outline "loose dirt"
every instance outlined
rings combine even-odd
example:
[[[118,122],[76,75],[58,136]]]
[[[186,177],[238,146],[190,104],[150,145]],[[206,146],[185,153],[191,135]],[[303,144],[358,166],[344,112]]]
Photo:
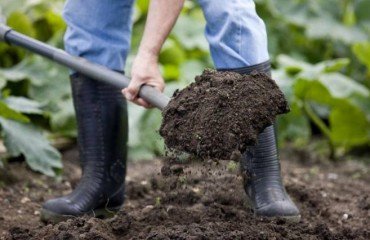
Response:
[[[160,132],[168,148],[187,152],[205,158],[228,159],[234,158],[238,152],[244,152],[247,146],[255,145],[259,133],[274,122],[277,115],[287,113],[289,109],[287,102],[275,81],[265,74],[256,72],[249,75],[243,75],[231,72],[219,72],[215,70],[207,69],[202,75],[195,78],[195,82],[184,89],[175,93],[169,104],[163,111],[163,120]]]
[[[67,193],[77,183],[80,173],[77,163],[77,150],[71,150],[64,153],[65,171],[63,177],[58,181],[42,176],[31,171],[21,162],[10,163],[6,168],[8,182],[0,187],[0,239],[153,239],[363,239],[370,239],[370,185],[370,166],[354,161],[344,161],[340,163],[330,163],[303,150],[284,149],[282,153],[282,164],[284,180],[289,193],[301,210],[302,220],[297,224],[290,224],[278,219],[273,221],[266,219],[254,218],[250,210],[242,185],[242,180],[236,163],[231,161],[200,161],[183,164],[167,165],[163,167],[160,159],[147,162],[130,163],[128,167],[127,189],[125,206],[115,218],[104,220],[92,218],[76,218],[54,225],[45,225],[39,222],[39,207],[44,200]]]

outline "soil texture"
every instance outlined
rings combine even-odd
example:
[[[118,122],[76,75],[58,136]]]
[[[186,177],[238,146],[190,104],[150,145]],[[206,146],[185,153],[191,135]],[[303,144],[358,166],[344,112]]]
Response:
[[[71,150],[64,153],[65,171],[63,177],[58,181],[42,176],[31,171],[22,162],[9,163],[6,167],[7,176],[0,177],[3,183],[0,189],[0,239],[154,239],[306,239],[370,239],[370,176],[369,166],[355,161],[344,161],[340,163],[330,163],[323,159],[319,159],[305,151],[286,149],[282,152],[282,165],[284,179],[288,192],[301,210],[302,220],[297,224],[291,224],[279,219],[271,220],[259,218],[254,218],[242,187],[242,182],[237,163],[230,161],[202,161],[162,166],[160,159],[147,162],[129,163],[126,184],[126,200],[124,208],[113,218],[104,220],[84,217],[72,219],[55,225],[39,223],[39,209],[42,202],[52,197],[67,193],[77,183],[80,173],[77,161],[77,150]]]
[[[287,113],[289,109],[286,99],[276,83],[266,74],[254,72],[250,75],[243,75],[232,72],[224,72],[206,69],[201,76],[197,76],[194,83],[182,90],[175,92],[169,104],[163,111],[163,119],[160,132],[165,141],[166,146],[170,149],[187,152],[203,158],[228,159],[238,158],[239,152],[244,152],[247,146],[256,145],[257,135],[274,122],[277,115]]]

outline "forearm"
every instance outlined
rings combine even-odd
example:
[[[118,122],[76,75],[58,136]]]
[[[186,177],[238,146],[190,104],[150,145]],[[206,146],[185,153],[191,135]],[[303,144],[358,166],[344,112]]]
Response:
[[[180,13],[183,6],[185,0],[151,0],[148,13],[146,24],[143,36],[140,45],[138,55],[145,56],[157,60],[158,56],[163,45],[165,41],[172,29]]]
[[[164,91],[165,84],[160,72],[158,64],[158,57],[163,44],[173,27],[181,11],[185,0],[151,0],[144,33],[140,45],[138,53],[133,63],[131,71],[131,81],[129,86],[121,91],[127,99],[141,106],[148,108],[150,104],[138,96],[140,88],[144,84],[149,85],[160,91]]]

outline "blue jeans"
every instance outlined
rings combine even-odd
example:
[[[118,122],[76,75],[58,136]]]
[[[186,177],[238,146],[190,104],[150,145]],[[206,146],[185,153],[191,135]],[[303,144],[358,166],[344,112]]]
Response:
[[[83,57],[91,61],[105,66],[114,70],[120,70],[124,69],[126,58],[130,48],[130,44],[132,25],[132,17],[134,0],[67,0],[63,13],[63,16],[68,26],[65,36],[65,47],[66,51],[73,55]],[[267,47],[267,40],[266,29],[263,21],[259,17],[256,12],[253,0],[198,0],[207,22],[205,34],[210,46],[211,55],[216,68],[228,69],[245,67],[255,65],[267,61],[269,58]]]

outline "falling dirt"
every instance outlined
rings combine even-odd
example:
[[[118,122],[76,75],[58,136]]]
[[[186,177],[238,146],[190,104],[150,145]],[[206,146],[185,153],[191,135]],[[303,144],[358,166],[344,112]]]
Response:
[[[324,159],[320,159],[305,151],[286,149],[282,153],[282,166],[284,179],[288,192],[301,210],[302,220],[296,224],[291,224],[279,219],[273,220],[254,218],[248,205],[237,163],[230,161],[199,161],[188,163],[179,163],[163,166],[160,160],[134,163],[129,164],[126,185],[126,199],[125,206],[115,218],[103,220],[94,218],[75,218],[55,225],[39,223],[39,209],[42,202],[52,197],[67,193],[76,183],[80,175],[76,150],[67,151],[64,155],[65,171],[63,178],[58,181],[34,173],[27,169],[24,163],[10,163],[6,169],[12,180],[0,188],[0,239],[146,239],[297,239],[370,239],[370,185],[370,166],[354,161],[344,161],[340,163],[331,163]]]
[[[243,75],[231,72],[222,72],[206,69],[201,76],[197,76],[194,82],[184,89],[175,93],[169,104],[163,111],[163,120],[160,132],[168,148],[187,152],[204,158],[231,159],[239,153],[245,151],[246,147],[256,143],[257,135],[274,122],[277,115],[287,113],[289,109],[287,102],[275,81],[265,74],[256,72],[249,75]]]

